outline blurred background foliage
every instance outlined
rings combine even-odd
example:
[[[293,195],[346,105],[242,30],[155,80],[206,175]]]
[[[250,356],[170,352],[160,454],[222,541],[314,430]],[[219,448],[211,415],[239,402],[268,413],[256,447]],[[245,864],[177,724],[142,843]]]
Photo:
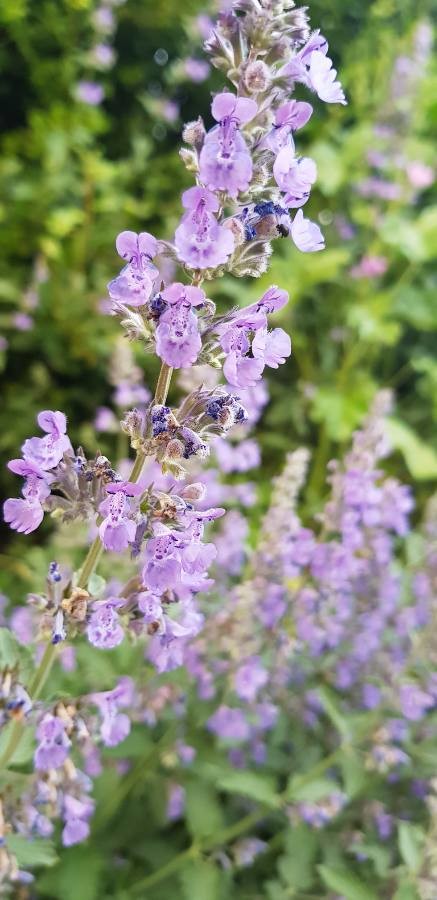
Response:
[[[188,55],[201,56],[192,18],[205,7],[201,0],[131,0],[114,8],[115,30],[111,38],[117,57],[114,67],[97,75],[106,95],[102,105],[93,107],[77,100],[77,83],[91,76],[89,54],[95,40],[95,0],[4,0],[0,5],[0,317],[2,384],[0,415],[0,450],[3,462],[17,455],[23,439],[34,432],[35,414],[42,408],[61,408],[69,416],[71,438],[89,451],[116,452],[110,436],[96,438],[92,425],[97,406],[111,405],[112,387],[108,379],[109,362],[119,330],[115,321],[100,312],[107,282],[119,268],[113,240],[121,229],[148,230],[160,237],[170,237],[180,215],[180,193],[188,180],[178,154],[180,124],[201,114],[208,118],[209,91],[222,83],[216,73],[200,85],[180,77],[177,63]],[[346,108],[318,108],[297,145],[318,161],[319,176],[308,214],[322,223],[328,248],[318,255],[299,254],[288,241],[277,242],[269,275],[254,283],[224,279],[211,293],[220,304],[247,303],[272,282],[289,289],[291,301],[279,320],[294,336],[294,357],[273,376],[271,387],[272,401],[257,429],[265,460],[259,475],[261,505],[268,500],[270,474],[279,470],[285,451],[304,443],[313,453],[307,501],[313,511],[323,498],[326,461],[341,452],[381,385],[397,391],[391,437],[398,451],[388,463],[402,480],[414,481],[419,510],[437,477],[437,363],[434,352],[437,328],[436,273],[437,198],[435,180],[417,177],[434,166],[437,119],[437,66],[432,57],[411,64],[413,86],[404,89],[402,61],[415,55],[424,21],[432,20],[437,10],[432,0],[347,0],[314,0],[310,7],[312,20],[327,36],[350,102]],[[111,802],[113,771],[104,774],[97,787],[102,805],[92,847],[76,847],[64,855],[62,863],[41,876],[39,896],[88,900],[109,895],[126,900],[124,867],[107,872],[107,854],[130,856],[129,879],[139,879],[145,862],[163,866],[186,843],[183,828],[173,827],[169,843],[155,836],[163,823],[163,789],[155,769],[152,783],[134,768],[127,816],[121,778]],[[43,574],[54,545],[4,532],[4,589],[17,600]],[[286,833],[278,865],[283,889],[265,887],[272,900],[294,897],[287,884],[306,884],[312,863],[312,837],[304,827]],[[188,785],[188,820],[190,833],[201,840],[224,825],[222,802],[202,754],[205,782]],[[179,897],[195,900],[231,896],[227,874],[205,862],[184,870]],[[112,658],[92,653],[93,688],[105,687],[136,662],[123,657],[124,650]],[[375,177],[398,187],[383,198],[361,188]],[[317,838],[325,844],[325,858],[335,864],[336,849],[328,830]],[[150,387],[157,372],[153,359],[137,357]],[[241,871],[238,898],[253,897],[253,881]],[[0,472],[2,493],[15,492],[16,483],[2,465]],[[145,757],[144,730],[136,746],[133,733],[129,755]],[[193,711],[192,727],[198,734],[208,713]],[[270,877],[270,856],[258,863],[259,878]],[[152,900],[169,896],[166,885],[146,892]],[[368,258],[383,260],[379,274],[369,276]],[[86,684],[91,657],[84,652],[80,672]],[[348,896],[344,885],[328,884],[329,888]],[[205,736],[205,754],[211,767],[211,748]],[[408,176],[408,165],[416,163],[416,177]]]

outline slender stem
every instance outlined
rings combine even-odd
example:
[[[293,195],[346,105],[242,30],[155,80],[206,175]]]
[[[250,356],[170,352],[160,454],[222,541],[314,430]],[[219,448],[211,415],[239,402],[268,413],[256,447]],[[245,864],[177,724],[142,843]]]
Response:
[[[57,645],[47,644],[42,658],[29,687],[29,695],[33,700],[37,699],[45,683],[57,653]],[[11,728],[10,737],[3,754],[0,759],[0,770],[6,767],[9,762],[12,758],[22,738],[25,728],[25,724],[24,720],[16,720]]]
[[[49,642],[46,647],[39,665],[35,672],[29,688],[29,697],[34,700],[38,698],[47,679],[56,656],[57,646]],[[104,549],[99,536],[97,536],[91,545],[89,549],[79,574],[77,585],[80,588],[86,588],[88,582],[96,567]],[[3,754],[0,758],[0,769],[5,768],[11,760],[21,740],[25,727],[23,721],[15,721],[11,729],[10,738]],[[155,394],[155,402],[164,404],[167,398],[168,392],[170,386],[173,369],[163,362],[158,378]],[[138,451],[129,477],[129,481],[136,482],[140,478],[146,457],[144,452]]]

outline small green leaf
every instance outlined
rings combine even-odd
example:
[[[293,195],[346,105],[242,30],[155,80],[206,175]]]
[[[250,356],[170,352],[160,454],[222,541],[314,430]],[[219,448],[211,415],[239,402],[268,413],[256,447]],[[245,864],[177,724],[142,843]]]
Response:
[[[419,870],[422,862],[423,852],[423,845],[425,837],[423,829],[419,826],[407,821],[399,823],[398,834],[399,849],[402,857],[410,872],[414,873]]]
[[[200,838],[209,837],[224,827],[224,820],[222,810],[216,792],[212,786],[200,781],[193,781],[187,783],[185,787],[186,793],[186,818],[189,830],[191,834],[194,838]]]
[[[9,850],[16,856],[19,866],[23,868],[42,866],[52,866],[58,861],[53,843],[48,840],[40,838],[33,839],[14,834],[6,836],[6,844]]]
[[[106,586],[106,580],[101,576],[95,573],[90,576],[88,583],[87,588],[90,594],[94,597],[98,597],[102,596]]]
[[[352,872],[346,869],[334,869],[324,865],[320,865],[318,870],[323,880],[329,889],[343,896],[348,900],[378,900],[377,896],[366,883],[361,880]]]
[[[199,860],[189,864],[182,871],[180,875],[183,897],[187,900],[218,900],[220,888],[220,874],[218,868],[210,862],[203,861]]]
[[[317,853],[319,843],[317,834],[303,823],[287,831],[284,842],[286,853],[278,859],[278,871],[282,879],[290,888],[309,889],[314,882],[314,860]]]
[[[412,476],[418,480],[434,479],[437,478],[437,454],[434,448],[424,443],[415,432],[402,422],[395,419],[390,419],[387,423],[387,429],[389,438],[393,446],[403,454],[406,463]]]
[[[281,801],[275,789],[274,781],[265,776],[255,773],[247,771],[234,771],[218,777],[217,782],[217,786],[225,791],[242,795],[276,809],[281,805]]]
[[[339,699],[333,690],[325,686],[321,686],[317,691],[323,706],[325,712],[344,739],[350,740],[351,736],[351,730],[346,717],[340,709]]]
[[[287,790],[287,799],[299,802],[305,801],[308,802],[317,802],[338,790],[338,785],[332,779],[316,777],[312,780],[307,780],[305,773],[302,775],[296,775],[291,777]]]

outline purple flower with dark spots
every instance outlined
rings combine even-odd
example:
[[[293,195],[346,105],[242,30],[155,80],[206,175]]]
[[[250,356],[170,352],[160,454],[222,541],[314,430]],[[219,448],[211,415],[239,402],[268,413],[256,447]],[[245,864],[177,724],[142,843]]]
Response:
[[[193,187],[184,192],[182,196],[182,203],[186,211],[175,233],[175,245],[179,259],[193,269],[214,268],[225,263],[234,250],[234,238],[229,228],[218,224],[214,214],[219,208],[219,203],[214,194],[204,188],[198,187]]]
[[[118,253],[127,263],[118,276],[108,284],[109,296],[115,301],[135,307],[144,305],[149,299],[152,293],[154,283],[159,274],[157,268],[153,265],[152,261],[158,250],[158,244],[155,238],[146,231],[138,234],[132,231],[122,231],[116,239],[116,248]]]
[[[62,766],[67,757],[71,742],[66,733],[66,723],[58,717],[48,714],[44,716],[37,729],[36,734],[38,743],[34,756],[35,769],[45,771]]]
[[[316,165],[312,159],[304,157],[295,157],[291,147],[287,146],[279,151],[273,166],[273,172],[277,185],[284,194],[283,200],[288,207],[295,208],[302,206],[307,202],[311,188],[317,177],[317,170]]]
[[[238,98],[229,91],[215,96],[212,105],[212,115],[219,124],[208,133],[204,142],[199,161],[199,173],[201,181],[210,189],[224,191],[232,198],[236,198],[239,192],[247,190],[252,176],[252,162],[250,153],[239,129],[241,125],[253,119],[257,112],[257,103],[247,98]]]
[[[112,649],[119,645],[124,639],[124,632],[116,608],[122,601],[115,599],[102,601],[98,603],[90,617],[87,628],[87,636],[90,643],[99,649]]]
[[[181,368],[188,367],[194,364],[201,348],[201,340],[197,320],[192,308],[201,305],[205,299],[205,294],[201,289],[193,286],[186,286],[180,283],[174,283],[162,292],[162,297],[167,306],[166,310],[160,315],[159,323],[156,330],[156,350],[161,359],[169,365],[175,368]]]
[[[99,534],[105,549],[115,552],[121,552],[127,548],[130,542],[134,541],[136,530],[136,522],[130,516],[131,509],[128,498],[134,497],[142,493],[143,489],[140,485],[129,482],[115,482],[107,485],[107,492],[110,496],[108,500],[103,501],[100,507],[100,512],[105,516],[99,527]]]

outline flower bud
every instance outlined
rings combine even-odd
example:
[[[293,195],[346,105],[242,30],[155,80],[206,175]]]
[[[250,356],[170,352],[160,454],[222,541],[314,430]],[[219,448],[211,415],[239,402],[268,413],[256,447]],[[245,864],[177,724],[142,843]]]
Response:
[[[185,124],[182,133],[183,141],[199,150],[202,146],[206,133],[202,117],[200,115],[197,120]]]
[[[228,228],[233,234],[235,243],[235,248],[241,245],[246,241],[245,230],[243,223],[239,219],[235,218],[229,218],[224,223],[224,227]]]
[[[271,73],[269,68],[262,60],[257,60],[252,62],[246,67],[243,78],[244,86],[249,93],[258,93],[266,91],[269,87],[271,83]]]
[[[180,492],[180,496],[185,500],[192,501],[197,501],[201,500],[204,496],[206,492],[206,488],[202,483],[198,482],[199,483],[193,483],[188,485]]]
[[[165,454],[166,458],[170,460],[174,460],[179,459],[183,457],[185,448],[183,443],[177,439],[173,439],[169,441],[166,447]]]

